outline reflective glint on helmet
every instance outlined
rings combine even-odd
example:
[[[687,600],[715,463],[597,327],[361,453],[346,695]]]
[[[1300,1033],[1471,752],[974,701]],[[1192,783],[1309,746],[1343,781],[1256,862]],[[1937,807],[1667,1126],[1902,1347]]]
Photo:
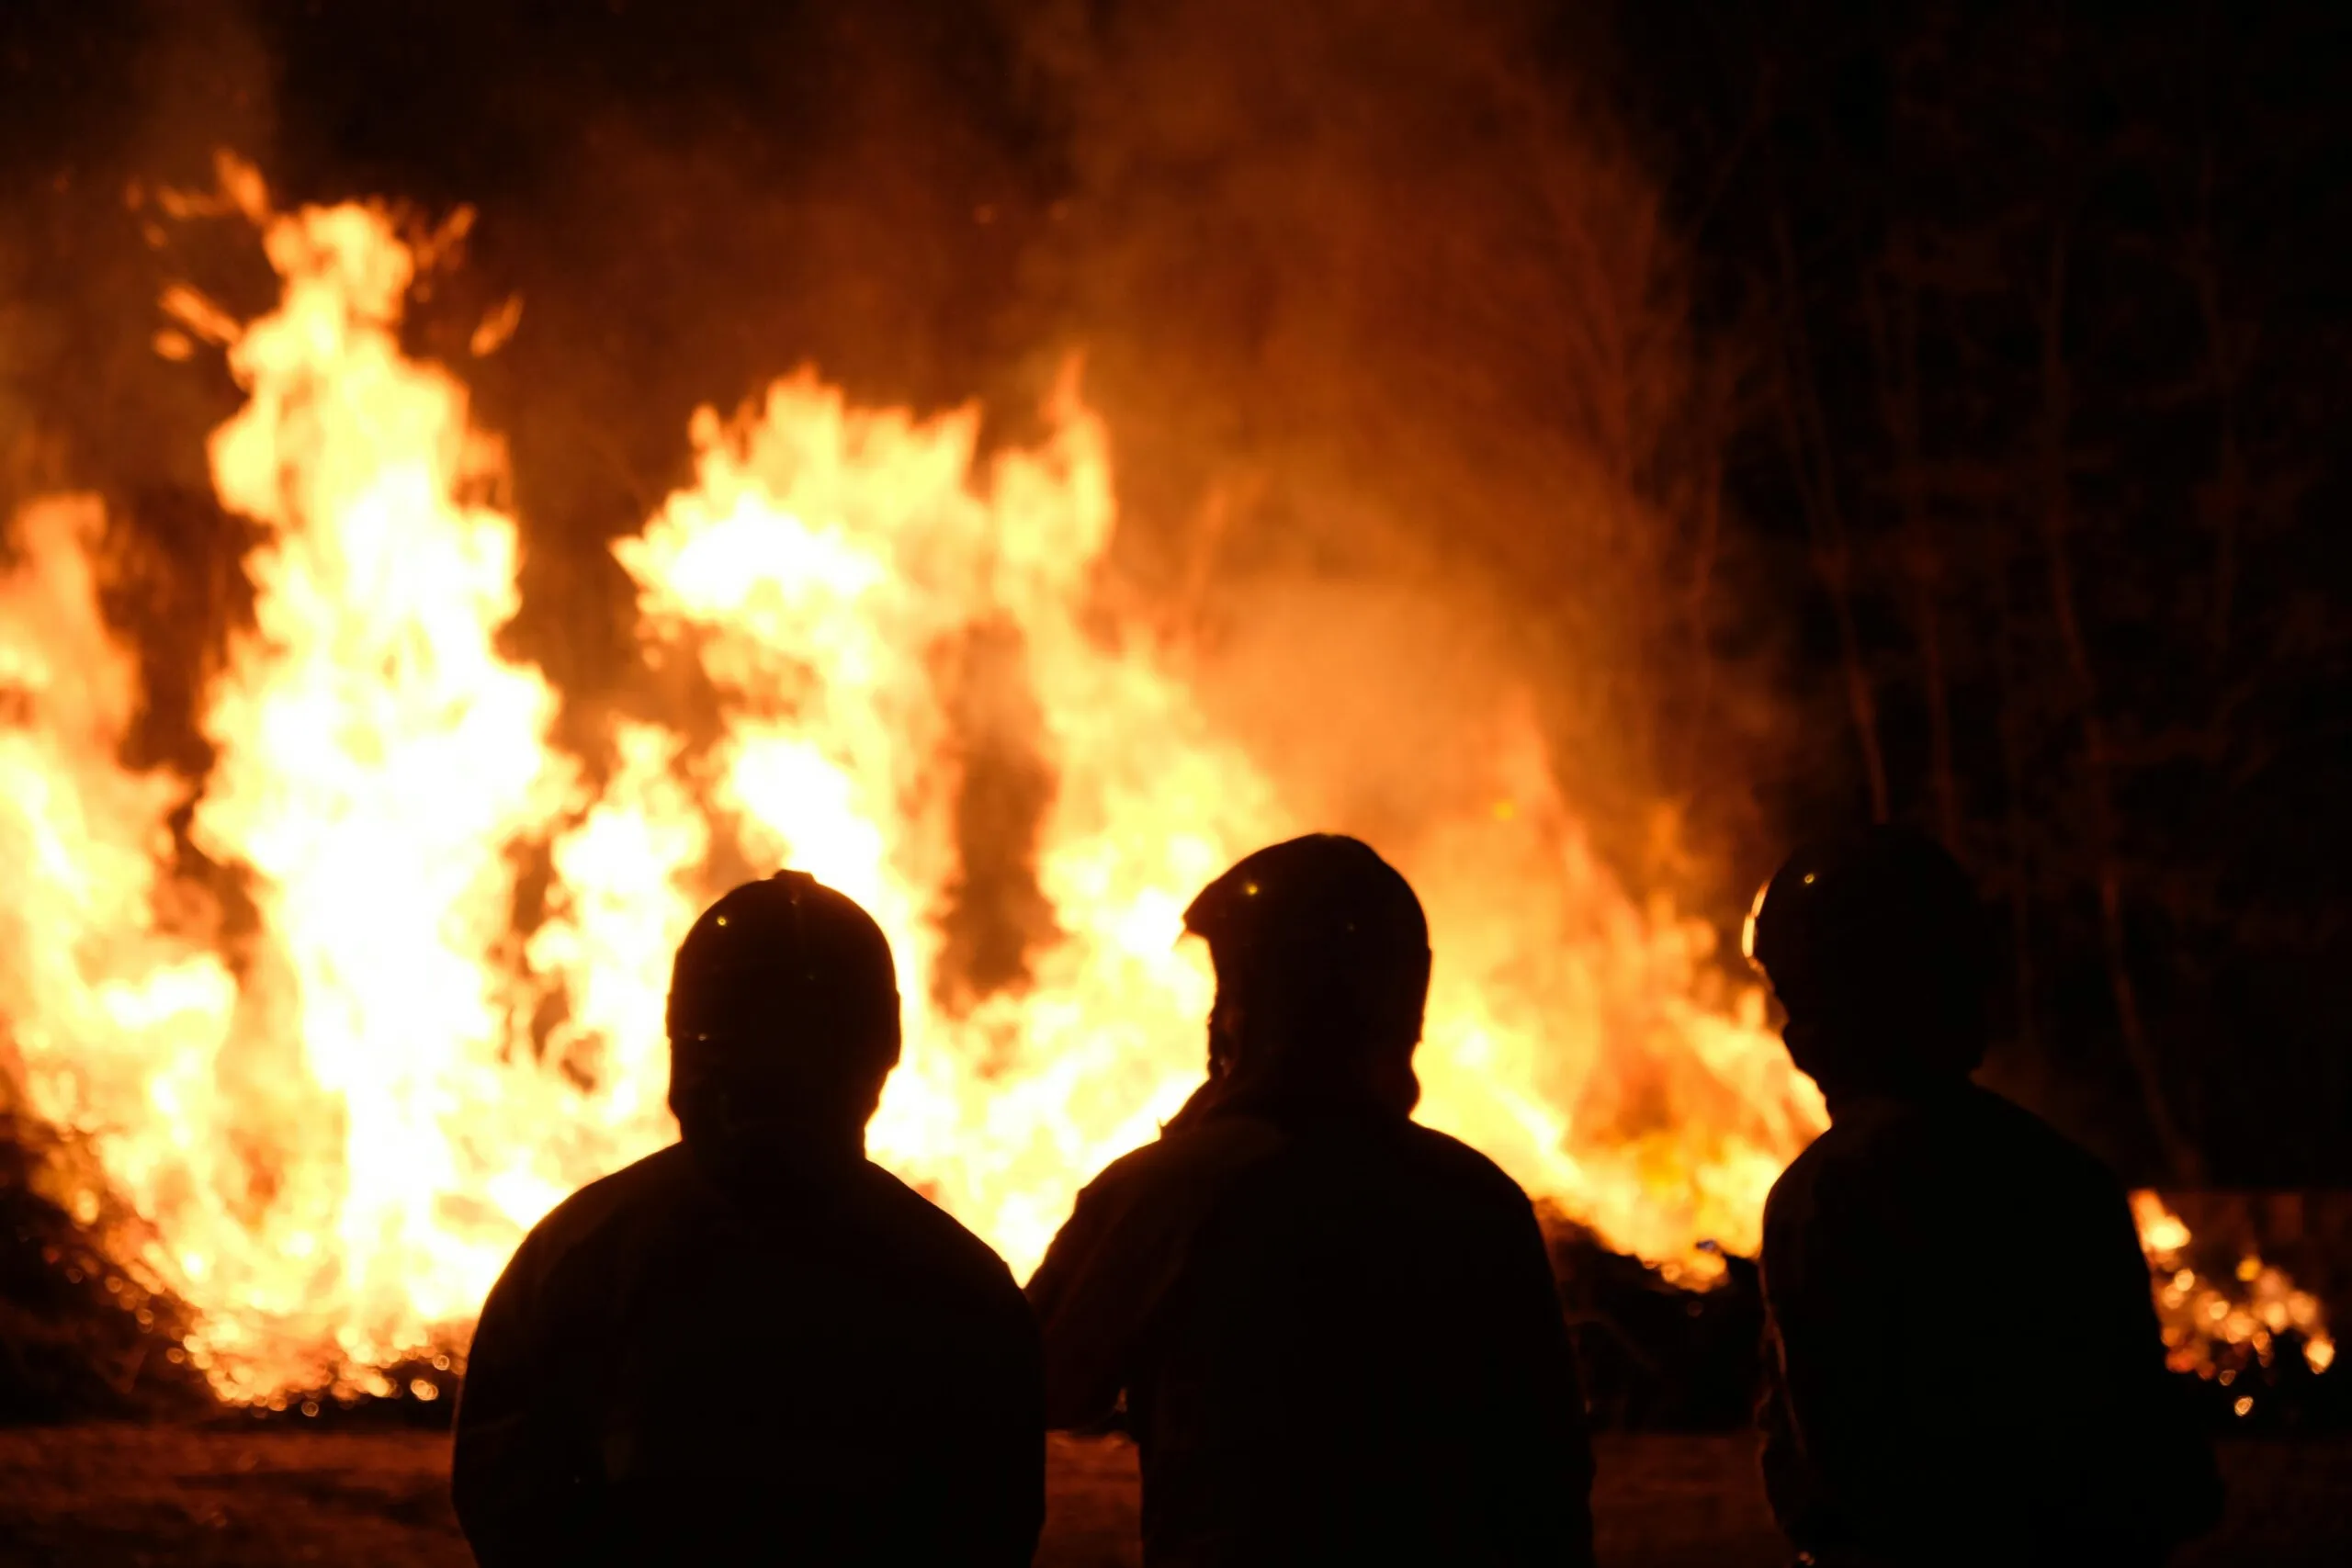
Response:
[[[1982,1000],[1989,972],[1989,934],[1973,886],[1955,860],[1934,840],[1908,829],[1883,826],[1807,844],[1796,852],[1760,890],[1743,930],[1743,953],[1768,979],[1792,1019],[1889,1032],[1982,1032]]]
[[[1375,963],[1428,954],[1429,931],[1419,902],[1406,879],[1366,844],[1340,834],[1312,834],[1273,845],[1247,856],[1204,889],[1184,912],[1185,929],[1207,940],[1222,976],[1273,964],[1302,962]]]
[[[703,913],[676,953],[665,1021],[680,1076],[814,1079],[886,1070],[899,1055],[899,1021],[895,970],[886,936],[858,904],[803,873],[786,872],[732,889]]]
[[[1316,834],[1277,844],[1250,854],[1206,887],[1185,912],[1186,928],[1207,941],[1216,973],[1220,1020],[1241,1019],[1238,1030],[1213,1023],[1212,1062],[1239,1063],[1286,1076],[1296,1084],[1339,1081],[1361,1065],[1408,1055],[1419,1038],[1430,973],[1429,931],[1420,905],[1402,875],[1363,842],[1344,836]]]

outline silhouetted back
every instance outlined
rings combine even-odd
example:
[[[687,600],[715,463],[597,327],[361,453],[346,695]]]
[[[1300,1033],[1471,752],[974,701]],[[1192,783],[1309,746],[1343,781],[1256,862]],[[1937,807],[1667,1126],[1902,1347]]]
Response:
[[[2097,1160],[2028,1112],[1969,1081],[1983,1055],[1990,937],[1973,886],[1944,847],[1914,830],[1882,825],[1803,845],[1764,887],[1744,941],[1788,1013],[1783,1033],[1793,1061],[1821,1085],[1833,1123],[1777,1182],[1767,1206],[1762,1267],[1776,1380],[1765,1405],[1767,1481],[1776,1512],[1792,1540],[1826,1563],[2154,1564],[2218,1515],[2219,1489],[2210,1453],[2168,1382],[2143,1260],[2123,1192]]]
[[[582,1190],[534,1229],[486,1303],[474,1341],[458,1418],[454,1493],[460,1517],[481,1563],[1027,1563],[1043,1519],[1036,1330],[1007,1270],[992,1253],[924,1200],[871,1164],[797,1174],[764,1162],[756,1173],[712,1171],[679,1144]]]
[[[1524,1194],[1486,1158],[1452,1139],[1372,1107],[1308,1109],[1294,1115],[1227,1105],[1198,1115],[1108,1168],[1087,1190],[1028,1289],[1046,1335],[1049,1422],[1067,1427],[1105,1417],[1123,1391],[1143,1462],[1145,1562],[1160,1565],[1400,1562],[1562,1564],[1589,1562],[1589,1459],[1576,1378],[1543,1242]]]
[[[1043,1520],[1042,1387],[1036,1327],[1001,1260],[952,1219],[864,1157],[864,1130],[901,1048],[895,967],[884,933],[856,903],[803,874],[786,872],[734,888],[700,916],[676,953],[666,1019],[680,1143],[577,1192],[530,1232],[489,1296],[477,1327],[458,1415],[452,1493],[461,1524],[484,1568],[518,1564],[1028,1563]]]
[[[1834,1125],[1781,1177],[1768,1203],[1762,1274],[1781,1372],[1767,1407],[1767,1478],[1776,1512],[1799,1547],[1889,1563],[2153,1564],[2215,1518],[2220,1496],[2209,1452],[2166,1381],[2145,1265],[2122,1190],[2096,1159],[2012,1103],[1962,1081],[1939,1093],[1839,1100]]]

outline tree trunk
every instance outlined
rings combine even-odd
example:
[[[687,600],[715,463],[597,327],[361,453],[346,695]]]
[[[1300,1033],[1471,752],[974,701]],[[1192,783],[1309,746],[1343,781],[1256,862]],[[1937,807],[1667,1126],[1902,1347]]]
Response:
[[[2017,708],[2018,668],[2015,646],[2016,619],[2009,577],[2012,563],[1992,526],[1984,528],[1988,556],[1987,576],[1994,588],[1996,619],[1995,652],[1999,695],[1998,737],[2006,795],[2006,825],[2011,865],[2012,982],[2019,1043],[2031,1052],[2038,1044],[2038,1002],[2034,958],[2033,894],[2035,869],[2030,818],[2027,802],[2023,748]]]
[[[2040,302],[2042,398],[2040,437],[2040,513],[2052,606],[2075,692],[2083,738],[2083,775],[2087,805],[2103,954],[2123,1043],[2139,1084],[2149,1126],[2175,1178],[2186,1185],[2200,1184],[2204,1163],[2175,1119],[2163,1082],[2161,1066],[2146,1029],[2132,972],[2124,916],[2125,889],[2113,797],[2113,756],[2100,708],[2099,686],[2077,610],[2070,537],[2072,525],[2069,438],[2071,396],[2063,343],[2067,264],[2066,236],[2063,229],[2052,243],[2045,291]]]

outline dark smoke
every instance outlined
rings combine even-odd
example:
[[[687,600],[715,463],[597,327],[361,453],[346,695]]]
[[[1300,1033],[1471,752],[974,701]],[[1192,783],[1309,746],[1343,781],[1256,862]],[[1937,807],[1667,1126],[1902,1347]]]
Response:
[[[1029,681],[1025,643],[1016,626],[994,623],[974,626],[933,656],[934,675],[944,694],[952,752],[959,774],[953,819],[960,868],[948,887],[949,904],[937,914],[943,941],[936,982],[940,1000],[956,1013],[992,992],[1020,988],[1031,979],[1030,953],[1058,935],[1052,906],[1038,885],[1034,863],[1041,827],[1054,795],[1054,775],[1043,751],[1046,735]]]
[[[1025,34],[1070,127],[1068,210],[1030,276],[1066,337],[1089,346],[1089,387],[1117,438],[1124,519],[1118,562],[1147,596],[1212,643],[1211,692],[1269,755],[1295,744],[1302,708],[1360,716],[1345,749],[1399,750],[1429,772],[1465,741],[1455,721],[1514,673],[1532,686],[1569,795],[1635,881],[1675,883],[1754,823],[1738,784],[1758,762],[1769,715],[1736,640],[1739,574],[1714,521],[1729,378],[1693,356],[1679,254],[1650,169],[1612,121],[1600,28],[1561,21],[1561,7],[1329,3],[1275,7],[1208,0],[1182,7],[1063,7]],[[1330,767],[1315,766],[1340,810],[1378,828],[1389,803],[1329,789]],[[1348,784],[1385,791],[1415,770],[1368,766]],[[1697,834],[1667,829],[1666,801],[1689,804]]]

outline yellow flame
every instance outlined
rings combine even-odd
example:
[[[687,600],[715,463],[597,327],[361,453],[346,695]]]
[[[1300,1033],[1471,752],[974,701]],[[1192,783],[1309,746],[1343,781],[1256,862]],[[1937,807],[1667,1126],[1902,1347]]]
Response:
[[[871,908],[900,956],[908,1046],[871,1130],[872,1151],[1027,1269],[1100,1164],[1150,1136],[1199,1077],[1210,982],[1201,954],[1176,941],[1190,895],[1245,851],[1328,821],[1213,722],[1169,649],[1105,611],[1093,588],[1116,523],[1107,433],[1066,381],[1038,446],[977,463],[978,415],[859,409],[805,372],[738,418],[695,417],[694,479],[616,551],[634,583],[645,657],[697,675],[718,704],[716,733],[644,715],[613,722],[594,772],[550,743],[556,693],[497,641],[519,601],[497,446],[471,426],[458,381],[400,353],[396,326],[419,260],[379,209],[354,205],[274,217],[249,181],[235,187],[285,285],[276,310],[240,325],[175,293],[173,315],[225,342],[247,401],[209,448],[222,502],[259,523],[254,619],[206,694],[200,722],[217,758],[201,780],[129,773],[115,761],[138,698],[138,668],[97,614],[95,502],[51,500],[17,519],[18,563],[1,584],[0,843],[17,865],[0,998],[32,1109],[84,1136],[108,1185],[147,1224],[137,1259],[203,1314],[188,1350],[227,1395],[283,1403],[289,1390],[392,1391],[381,1368],[455,1340],[521,1233],[569,1190],[668,1140],[662,1012],[670,953],[725,863],[806,868]],[[1766,1187],[1823,1122],[1820,1102],[1764,1028],[1761,996],[1722,980],[1709,927],[1624,896],[1559,795],[1531,703],[1501,689],[1456,792],[1379,835],[1428,904],[1437,951],[1420,1111],[1623,1247],[1702,1279],[1720,1265],[1696,1241],[1752,1250]],[[1024,972],[977,986],[956,969],[948,931],[972,837],[958,803],[1000,753],[1038,772]],[[192,797],[191,844],[239,879],[242,913],[175,859],[168,821]],[[544,867],[543,918],[517,921],[526,863]],[[1301,692],[1295,724],[1322,721]]]
[[[2151,1190],[2139,1190],[2131,1194],[2131,1203],[2143,1249],[2152,1258],[2169,1260],[2188,1245],[2191,1235],[2188,1226],[2166,1208],[2159,1195]],[[2187,1281],[2182,1281],[2182,1288],[2187,1289]]]
[[[2243,1356],[2249,1349],[2261,1366],[2272,1364],[2272,1336],[2292,1331],[2301,1337],[2305,1365],[2315,1374],[2332,1366],[2335,1351],[2319,1300],[2297,1287],[2286,1272],[2252,1254],[2241,1258],[2233,1271],[2235,1294],[2182,1265],[2181,1256],[2193,1239],[2188,1226],[2154,1191],[2141,1190],[2130,1196],[2143,1249],[2159,1276],[2154,1297],[2167,1350],[2167,1363],[2176,1371],[2231,1382],[2237,1371],[2217,1359],[2217,1354]]]

